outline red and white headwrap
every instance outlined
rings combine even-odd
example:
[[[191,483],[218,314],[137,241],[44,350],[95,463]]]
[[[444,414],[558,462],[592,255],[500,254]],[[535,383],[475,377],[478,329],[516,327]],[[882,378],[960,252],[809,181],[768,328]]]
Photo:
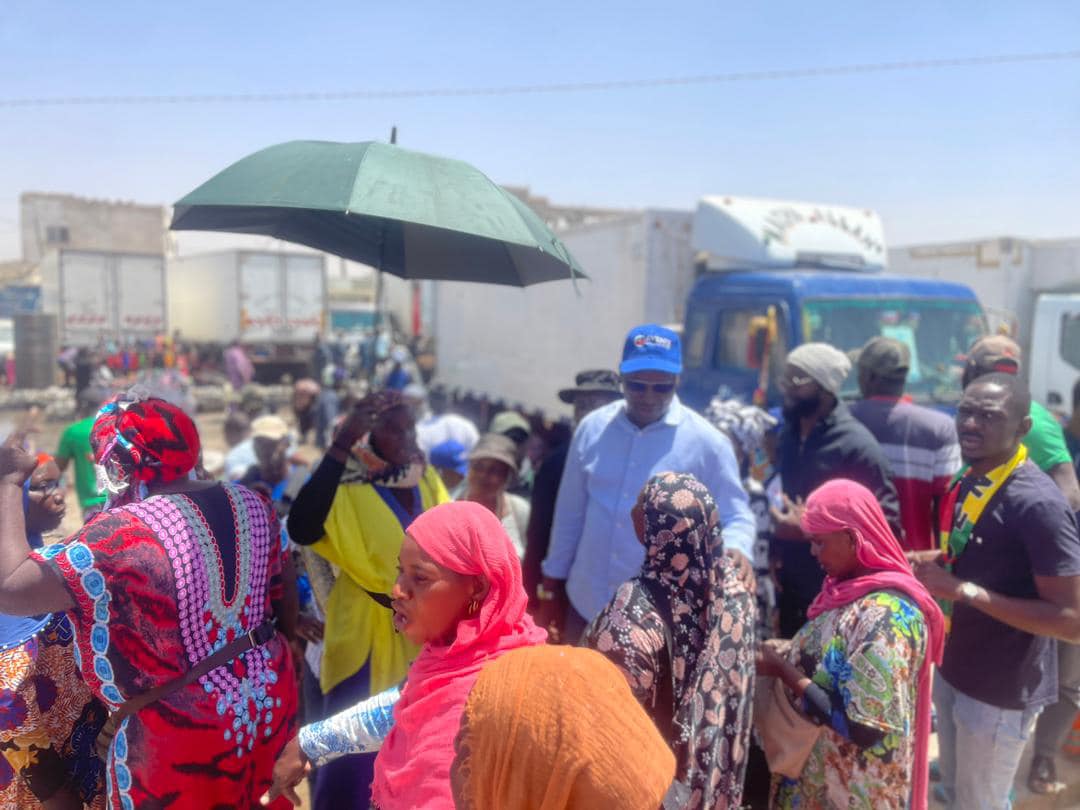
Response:
[[[197,429],[193,421],[182,409],[161,399],[152,398],[140,399],[129,394],[122,394],[105,404],[99,412],[90,435],[100,487],[107,493],[110,507],[144,497],[147,484],[170,482],[188,475],[198,462],[201,446]]]

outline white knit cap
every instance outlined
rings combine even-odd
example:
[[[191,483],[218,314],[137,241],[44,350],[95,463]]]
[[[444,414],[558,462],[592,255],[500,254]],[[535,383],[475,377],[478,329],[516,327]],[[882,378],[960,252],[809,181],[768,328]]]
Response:
[[[851,368],[851,363],[847,355],[829,344],[817,342],[802,344],[787,355],[787,363],[801,369],[824,389],[835,396],[839,395],[840,390]]]

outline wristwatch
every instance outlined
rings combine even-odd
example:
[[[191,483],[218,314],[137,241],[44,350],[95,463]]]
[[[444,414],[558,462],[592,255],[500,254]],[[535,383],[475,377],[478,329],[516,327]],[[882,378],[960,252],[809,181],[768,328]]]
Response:
[[[958,591],[964,602],[970,602],[976,599],[982,589],[974,583],[969,581],[961,582]]]

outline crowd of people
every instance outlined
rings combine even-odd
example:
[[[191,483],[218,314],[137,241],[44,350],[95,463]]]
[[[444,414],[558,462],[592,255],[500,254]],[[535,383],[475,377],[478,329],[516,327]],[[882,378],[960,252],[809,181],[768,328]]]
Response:
[[[135,390],[112,396],[90,383],[80,389],[78,420],[65,431],[54,456],[28,453],[26,426],[6,438],[0,455],[0,808],[288,807],[306,779],[314,808],[498,808],[927,808],[932,795],[951,808],[1007,808],[1023,749],[1035,737],[1029,787],[1045,794],[1060,789],[1055,761],[1080,709],[1080,489],[1071,452],[1080,444],[1079,415],[1063,427],[1024,388],[1020,349],[1003,336],[982,338],[966,355],[956,418],[912,403],[903,393],[911,361],[903,342],[874,337],[853,357],[828,344],[806,343],[789,352],[778,384],[783,406],[771,411],[719,396],[699,415],[677,398],[682,359],[679,334],[651,323],[629,331],[617,369],[583,370],[558,397],[573,408],[572,430],[561,434],[516,411],[472,411],[425,387],[411,358],[371,340],[369,367],[320,342],[311,376],[296,381],[285,415],[250,388],[250,360],[237,343],[222,358],[239,396],[225,425],[230,453],[211,465],[186,404]],[[70,539],[44,543],[64,515],[63,478],[70,466],[85,524]],[[840,393],[854,366],[861,397],[849,404]],[[299,449],[311,443],[323,453],[310,467]],[[936,724],[939,755],[931,763],[930,736]]]

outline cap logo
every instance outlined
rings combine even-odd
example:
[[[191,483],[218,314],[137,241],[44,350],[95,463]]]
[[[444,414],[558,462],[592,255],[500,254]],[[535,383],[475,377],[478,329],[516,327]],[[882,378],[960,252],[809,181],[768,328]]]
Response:
[[[640,349],[649,346],[653,346],[658,347],[665,351],[671,350],[672,346],[672,341],[668,338],[658,335],[653,335],[639,334],[634,337],[633,343],[634,347]]]

